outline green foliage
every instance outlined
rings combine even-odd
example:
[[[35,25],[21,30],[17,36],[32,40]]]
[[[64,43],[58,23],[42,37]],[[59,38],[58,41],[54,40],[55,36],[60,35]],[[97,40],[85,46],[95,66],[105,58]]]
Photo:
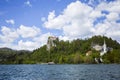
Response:
[[[104,63],[120,63],[120,49],[114,49],[114,50],[108,53],[103,56],[104,60]]]
[[[100,52],[98,52],[92,49],[91,47],[91,43],[95,43],[101,45],[103,45],[104,39],[106,42],[107,46],[113,48],[113,51],[111,51],[106,54],[102,57],[104,61],[104,63],[120,63],[120,44],[118,42],[104,36],[94,36],[94,37],[87,39],[83,40],[81,39],[77,39],[70,42],[71,41],[67,41],[59,40],[58,37],[56,41],[53,42],[57,45],[52,47],[51,47],[50,51],[47,51],[46,48],[47,46],[45,45],[37,49],[32,52],[23,50],[22,51],[18,51],[7,48],[1,48],[0,51],[0,64],[31,64],[42,63],[46,63],[52,61],[53,61],[58,64],[72,64],[89,63],[95,63],[94,58],[99,58],[100,56]],[[88,56],[86,56],[86,53],[89,51],[92,51],[90,52],[93,53]]]
[[[71,64],[88,63],[95,63],[94,58],[99,58],[100,52],[98,52],[94,50],[91,49],[91,43],[93,42],[97,44],[103,45],[104,39],[106,42],[107,46],[108,46],[114,49],[120,49],[120,44],[115,41],[114,41],[110,38],[108,38],[104,36],[94,36],[94,37],[87,39],[84,40],[80,39],[74,40],[70,42],[68,41],[62,41],[64,40],[59,41],[58,39],[55,41],[54,42],[56,43],[56,47],[52,47],[50,50],[50,52],[47,52],[45,46],[42,47],[38,49],[33,51],[33,53],[32,57],[36,59],[36,61],[40,62],[44,62],[53,61],[56,63],[62,64],[66,63]],[[109,54],[109,52],[104,59],[107,63],[114,63],[114,62],[118,63],[119,63],[120,58],[116,57],[118,58],[115,57],[114,60],[114,61],[112,60],[113,53],[110,54],[110,55]],[[85,56],[85,53],[88,51],[92,51],[92,54],[89,56]],[[117,54],[113,54],[115,55],[113,56],[118,56],[118,53],[114,52]],[[109,56],[111,55],[112,54],[112,56]]]
[[[77,52],[74,56],[74,63],[76,64],[83,63],[83,56],[78,53]]]
[[[30,51],[26,51],[24,50],[18,51],[7,48],[0,48],[0,64],[23,64],[25,60],[28,61],[26,60],[30,61],[30,58],[29,57],[31,52]]]
[[[86,63],[90,64],[94,63],[94,58],[91,57],[93,56],[85,56],[84,59],[84,63]]]

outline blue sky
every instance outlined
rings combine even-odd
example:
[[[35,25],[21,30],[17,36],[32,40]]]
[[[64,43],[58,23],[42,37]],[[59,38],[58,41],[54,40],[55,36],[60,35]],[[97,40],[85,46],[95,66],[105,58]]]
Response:
[[[19,24],[32,25],[40,25],[42,24],[41,19],[41,17],[47,17],[49,12],[55,10],[58,14],[62,12],[61,11],[72,1],[76,1],[74,0],[67,0],[63,1],[55,0],[0,0],[0,4],[1,16],[1,21],[4,21],[6,19],[14,19],[16,21],[16,25],[20,26],[19,25]],[[2,25],[6,25],[5,21],[3,24],[2,22]],[[29,2],[29,4],[25,4],[28,2]]]
[[[120,1],[118,0],[0,0],[0,47],[9,47],[9,48],[21,50],[22,49],[33,50],[37,48],[38,48],[46,43],[48,36],[55,36],[59,37],[60,40],[73,40],[73,39],[90,37],[96,35],[104,35],[109,37],[120,42]]]

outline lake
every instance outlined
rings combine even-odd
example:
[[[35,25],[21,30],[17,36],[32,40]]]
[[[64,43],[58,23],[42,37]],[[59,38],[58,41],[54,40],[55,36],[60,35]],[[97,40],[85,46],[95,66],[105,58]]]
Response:
[[[114,64],[88,64],[72,65],[66,65],[68,64],[64,65],[41,65],[38,64],[34,65],[0,65],[0,80],[120,80],[120,65]]]

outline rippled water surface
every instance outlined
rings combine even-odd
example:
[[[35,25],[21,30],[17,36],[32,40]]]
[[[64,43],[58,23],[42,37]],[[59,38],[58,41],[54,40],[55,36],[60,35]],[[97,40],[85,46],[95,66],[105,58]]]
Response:
[[[0,65],[0,80],[120,80],[120,65],[114,64],[104,65],[106,64],[94,65],[96,64],[90,65],[85,65],[82,64],[78,65]]]

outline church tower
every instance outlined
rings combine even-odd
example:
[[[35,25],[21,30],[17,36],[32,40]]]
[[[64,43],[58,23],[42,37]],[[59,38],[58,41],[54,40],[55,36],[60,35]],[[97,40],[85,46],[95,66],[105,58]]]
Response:
[[[104,55],[107,51],[107,46],[105,41],[104,39],[103,49]]]
[[[105,41],[104,39],[104,43],[102,47],[102,51],[100,52],[100,56],[103,56],[106,52],[107,54],[107,46]]]

